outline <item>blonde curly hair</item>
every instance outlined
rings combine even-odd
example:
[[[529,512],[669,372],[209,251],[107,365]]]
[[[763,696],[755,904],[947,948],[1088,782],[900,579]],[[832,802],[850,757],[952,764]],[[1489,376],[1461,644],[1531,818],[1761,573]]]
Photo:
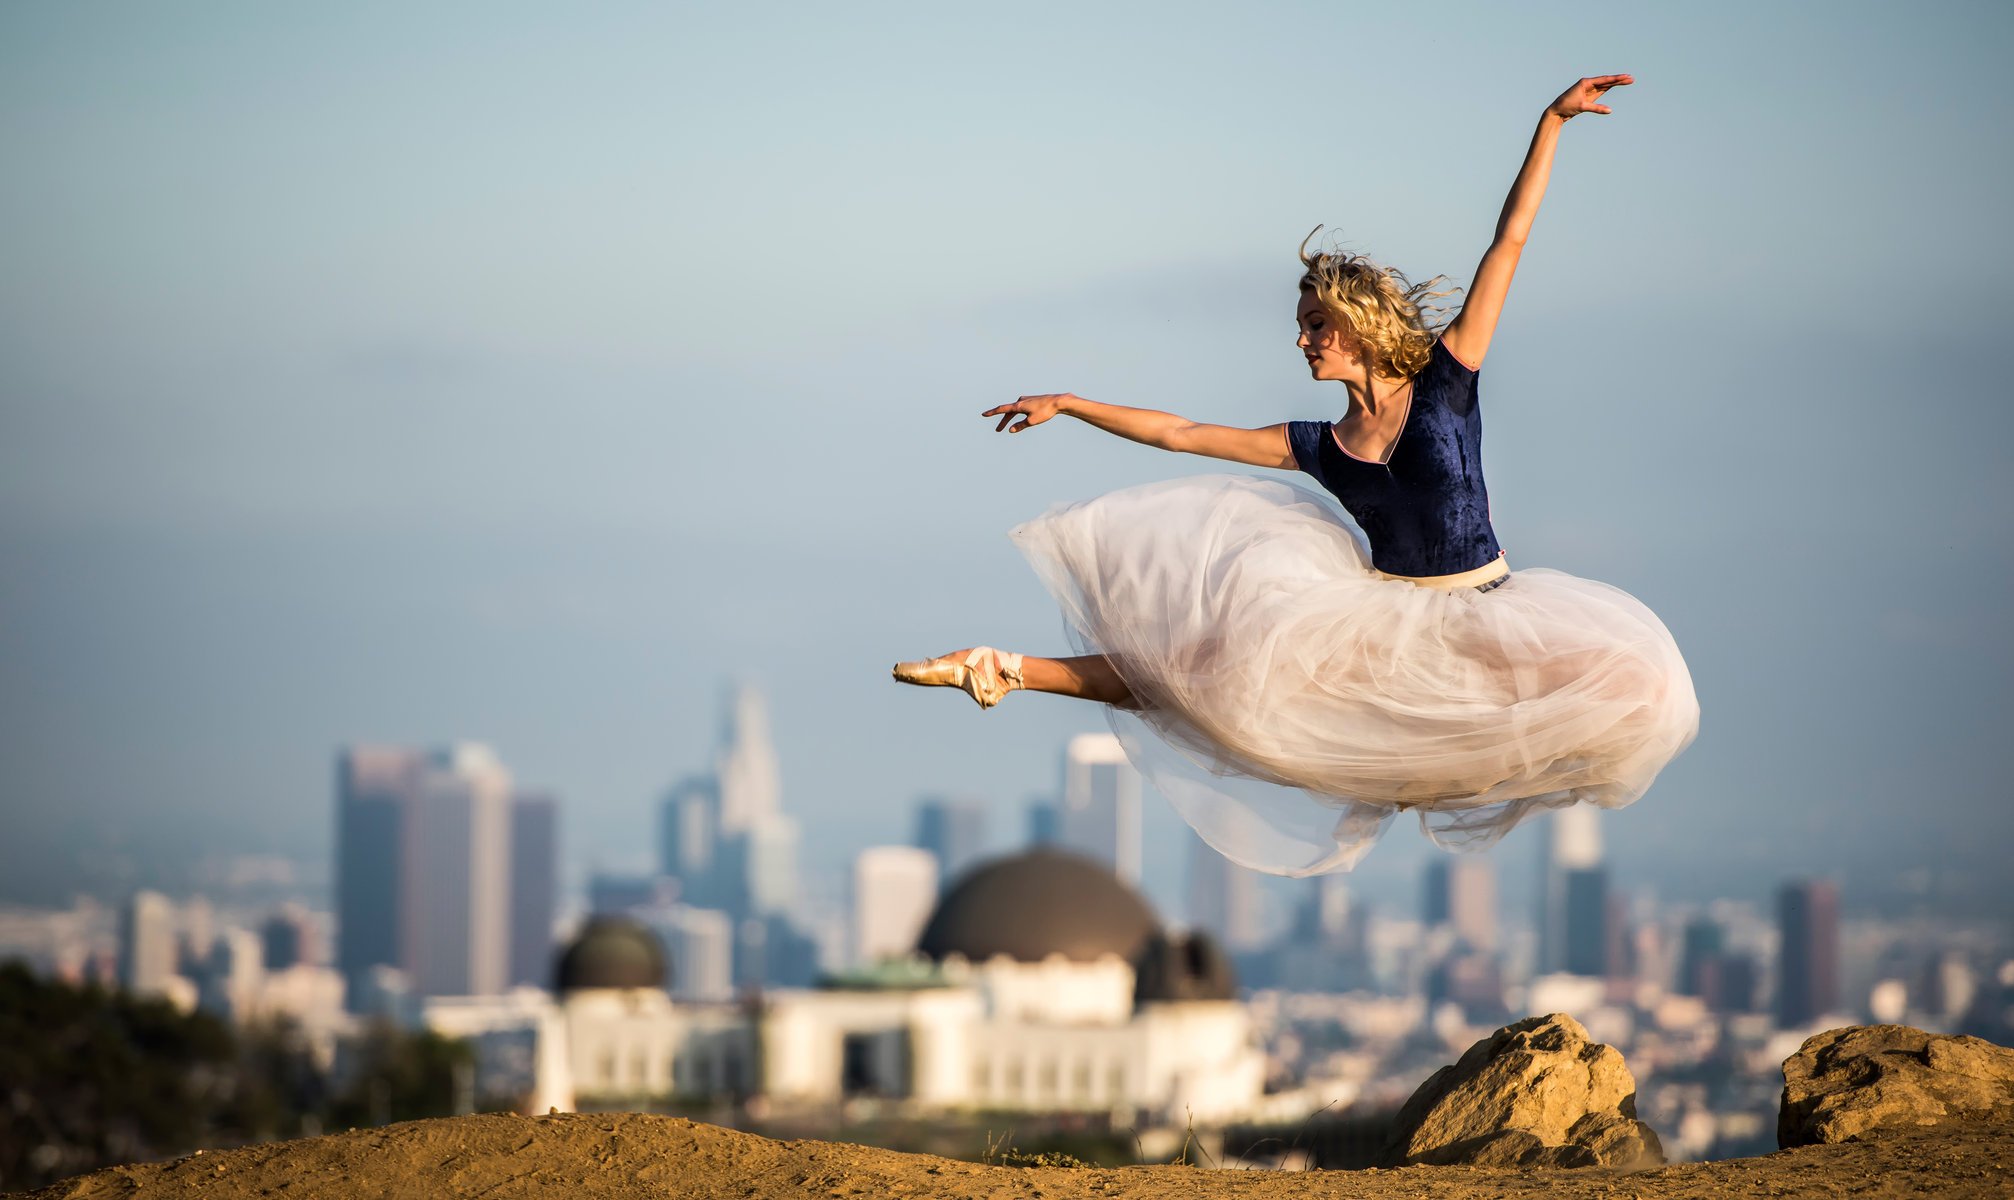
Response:
[[[1360,343],[1359,353],[1376,373],[1414,376],[1426,366],[1433,343],[1449,319],[1450,307],[1429,303],[1461,291],[1456,285],[1436,290],[1434,285],[1450,281],[1439,275],[1416,285],[1397,269],[1381,266],[1364,256],[1337,249],[1319,249],[1311,255],[1307,245],[1322,228],[1319,224],[1301,243],[1299,257],[1305,269],[1298,289],[1312,293],[1325,312]]]

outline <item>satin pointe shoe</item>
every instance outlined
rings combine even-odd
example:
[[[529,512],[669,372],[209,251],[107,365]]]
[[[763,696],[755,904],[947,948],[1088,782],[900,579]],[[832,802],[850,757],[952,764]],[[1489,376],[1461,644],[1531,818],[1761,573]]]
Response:
[[[895,680],[921,686],[953,686],[962,689],[984,709],[997,705],[1007,692],[1023,686],[1022,669],[1023,655],[983,646],[971,649],[961,658],[949,655],[927,660],[896,663],[892,673]]]

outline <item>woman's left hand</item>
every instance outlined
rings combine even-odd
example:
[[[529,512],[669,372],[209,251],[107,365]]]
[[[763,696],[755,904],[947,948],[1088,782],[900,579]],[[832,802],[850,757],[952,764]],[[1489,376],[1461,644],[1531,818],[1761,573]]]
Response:
[[[1566,120],[1581,113],[1587,112],[1608,115],[1612,109],[1598,101],[1609,88],[1631,84],[1635,81],[1630,74],[1614,74],[1603,76],[1583,78],[1570,87],[1548,106],[1547,112]]]

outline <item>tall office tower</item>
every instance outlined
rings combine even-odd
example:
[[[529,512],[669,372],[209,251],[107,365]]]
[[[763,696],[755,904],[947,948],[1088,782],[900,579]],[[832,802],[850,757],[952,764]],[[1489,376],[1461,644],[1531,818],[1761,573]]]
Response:
[[[1141,780],[1114,734],[1078,734],[1068,743],[1063,758],[1059,841],[1065,846],[1108,863],[1123,881],[1136,886],[1140,883],[1142,850]]]
[[[346,980],[346,1003],[356,1003],[367,992],[372,968],[383,965],[402,967],[408,960],[408,933],[406,929],[408,862],[413,804],[426,763],[423,752],[404,748],[362,745],[339,750],[336,765],[337,819],[337,967]]]
[[[1563,902],[1563,926],[1564,956],[1556,969],[1573,974],[1604,978],[1620,966],[1615,956],[1615,921],[1608,888],[1608,875],[1605,866],[1571,868],[1560,873]]]
[[[509,775],[485,745],[462,741],[428,756],[413,807],[408,865],[411,906],[405,923],[409,932],[407,969],[415,995],[486,995],[504,990],[509,969],[509,946],[512,782]]]
[[[1798,880],[1783,885],[1778,893],[1779,954],[1777,980],[1776,1019],[1780,1028],[1799,1027],[1835,1010],[1839,1002],[1839,902],[1837,884],[1827,880]]]
[[[1568,965],[1570,933],[1569,922],[1568,872],[1599,867],[1603,861],[1598,809],[1578,804],[1556,810],[1546,823],[1541,849],[1538,928],[1539,938],[1539,969],[1544,972],[1573,971]]]
[[[118,981],[125,990],[140,995],[161,995],[167,991],[176,974],[178,952],[175,909],[167,897],[155,892],[143,890],[131,894],[120,912],[118,954]]]
[[[676,1000],[697,1003],[721,1003],[733,999],[734,921],[724,912],[677,904],[638,913],[638,917],[657,933],[667,952],[671,975],[670,992]]]
[[[198,1003],[204,1010],[240,1022],[250,1016],[264,977],[265,946],[259,935],[251,931],[232,928],[215,937],[203,971],[198,993]]]
[[[509,904],[510,908],[507,984],[545,987],[551,985],[553,962],[552,930],[557,900],[558,838],[557,804],[552,796],[540,793],[521,793],[513,798],[510,809],[511,819]]]
[[[308,913],[297,904],[289,903],[269,917],[261,926],[263,968],[268,971],[284,970],[299,965],[321,965],[321,950],[318,933]]]
[[[878,846],[862,851],[855,860],[853,875],[854,962],[867,965],[910,954],[938,898],[938,860],[929,851],[909,846]]]
[[[720,844],[726,867],[723,877],[728,883],[729,902],[724,909],[738,918],[788,913],[796,903],[799,886],[798,872],[800,829],[795,819],[779,814],[771,814],[757,819],[752,825],[726,836]]]
[[[1264,939],[1262,903],[1258,874],[1227,859],[1191,830],[1187,874],[1187,915],[1191,927],[1209,932],[1227,951],[1241,952],[1258,947]]]
[[[218,935],[213,907],[205,896],[198,895],[189,898],[180,905],[177,914],[178,935],[177,972],[192,979],[207,970]]]
[[[970,865],[985,855],[986,808],[981,800],[929,797],[920,802],[917,812],[917,828],[913,844],[934,854],[939,865],[941,889],[949,888]]]
[[[724,834],[739,832],[781,813],[779,768],[771,740],[767,713],[759,692],[754,687],[745,685],[736,690],[723,728],[721,745],[715,764],[719,801],[718,830]]]
[[[1058,843],[1061,839],[1061,812],[1058,804],[1051,800],[1039,797],[1030,799],[1027,804],[1027,842],[1031,847]]]
[[[759,989],[767,987],[800,988],[814,986],[820,974],[823,954],[819,938],[799,927],[794,919],[780,914],[746,918],[737,925],[734,954],[734,976],[737,987]],[[842,913],[839,917],[841,949],[833,965],[835,969],[844,966],[845,919]]]
[[[1678,994],[1706,999],[1710,1006],[1717,995],[1720,975],[1720,960],[1725,951],[1725,932],[1719,923],[1708,917],[1698,917],[1688,921],[1682,933],[1679,964],[1675,990]]]
[[[725,902],[720,886],[720,791],[717,778],[709,774],[689,775],[668,789],[660,809],[659,836],[659,868],[662,874],[678,880],[680,897],[686,903],[703,907],[717,906]]]
[[[1448,924],[1470,949],[1483,952],[1493,951],[1497,944],[1495,875],[1488,861],[1478,858],[1457,858],[1439,856],[1429,860],[1424,877],[1422,917],[1428,925]]]

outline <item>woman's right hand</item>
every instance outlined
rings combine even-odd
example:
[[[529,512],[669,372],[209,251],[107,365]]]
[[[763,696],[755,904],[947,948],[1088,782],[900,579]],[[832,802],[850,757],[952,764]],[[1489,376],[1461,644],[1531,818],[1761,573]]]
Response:
[[[1042,423],[1061,412],[1066,401],[1080,399],[1071,393],[1021,396],[1014,403],[997,406],[982,413],[984,417],[1000,417],[995,431],[1020,432],[1034,425]],[[1016,416],[1022,417],[1020,422],[1009,427],[1009,423]]]
[[[1635,82],[1632,75],[1625,73],[1580,79],[1548,106],[1547,112],[1560,118],[1564,121],[1582,113],[1610,114],[1612,109],[1600,102],[1605,92],[1617,86],[1626,86]]]

